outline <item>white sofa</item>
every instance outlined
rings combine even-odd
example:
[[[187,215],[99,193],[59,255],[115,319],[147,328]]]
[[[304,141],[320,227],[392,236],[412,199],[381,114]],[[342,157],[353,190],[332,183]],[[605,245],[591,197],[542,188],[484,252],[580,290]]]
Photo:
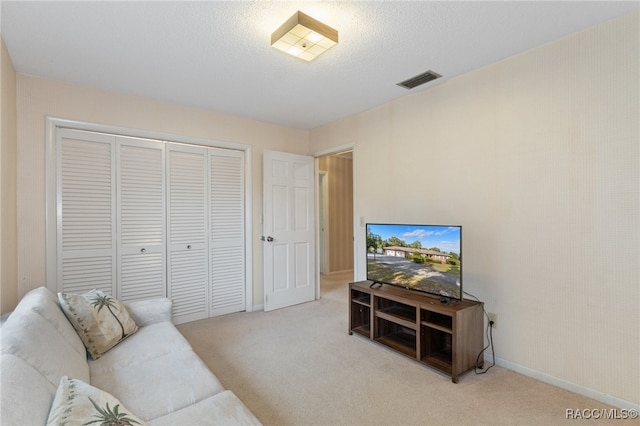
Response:
[[[83,343],[61,309],[56,293],[42,287],[28,292],[1,327],[1,388],[0,424],[4,426],[17,425],[42,425],[46,423],[60,381],[63,376],[81,380],[114,396],[136,416],[152,425],[260,424],[258,420],[231,391],[226,390],[206,366],[171,322],[171,302],[167,298],[126,304],[127,310],[140,328],[136,333],[130,336],[95,361],[88,358]]]

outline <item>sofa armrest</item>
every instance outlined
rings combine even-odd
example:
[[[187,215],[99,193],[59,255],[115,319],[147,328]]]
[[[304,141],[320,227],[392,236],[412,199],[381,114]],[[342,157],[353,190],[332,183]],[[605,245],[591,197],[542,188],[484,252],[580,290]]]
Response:
[[[143,300],[124,303],[130,315],[134,320],[138,326],[143,326],[166,321],[171,321],[172,313],[172,303],[170,299],[166,298],[156,298],[149,300]]]

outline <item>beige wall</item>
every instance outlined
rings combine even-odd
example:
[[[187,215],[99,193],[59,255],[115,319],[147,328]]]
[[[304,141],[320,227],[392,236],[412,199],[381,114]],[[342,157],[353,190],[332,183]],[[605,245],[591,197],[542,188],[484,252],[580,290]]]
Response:
[[[0,272],[0,313],[5,313],[13,309],[17,303],[18,297],[17,256],[16,181],[17,120],[16,115],[16,73],[4,41],[0,38],[1,49],[0,64],[0,132],[1,137],[0,152]]]
[[[640,302],[638,254],[640,235],[638,14],[634,14],[448,81],[431,89],[323,127],[306,132],[161,102],[100,91],[21,75],[17,76],[17,126],[12,125],[12,66],[7,72],[6,49],[2,49],[2,214],[2,233],[16,203],[5,209],[5,184],[11,164],[5,169],[5,141],[17,140],[18,296],[45,282],[45,115],[56,117],[217,140],[253,145],[253,240],[260,236],[262,150],[269,149],[306,154],[355,143],[354,169],[355,215],[369,221],[463,224],[464,289],[485,301],[487,310],[498,314],[498,327],[494,333],[496,356],[505,365],[605,400],[640,404]],[[256,243],[253,254],[254,304],[262,304],[262,247]],[[6,295],[17,292],[11,280],[5,281],[5,255],[13,244],[2,237],[2,311]],[[356,274],[364,278],[364,227],[356,228]],[[437,186],[409,180],[423,175],[439,178]]]
[[[326,245],[325,250],[327,255],[325,259],[326,273],[331,273],[353,270],[353,176],[352,159],[335,156],[322,156],[318,162],[319,170],[325,172],[328,185],[326,221],[328,225],[325,231],[326,239]]]
[[[640,278],[638,257],[640,236],[639,31],[636,13],[488,66],[397,101],[311,131],[312,153],[355,142],[354,167],[355,215],[369,221],[463,225],[463,289],[483,300],[487,311],[498,314],[498,325],[494,332],[495,352],[501,364],[593,397],[619,405],[640,404]],[[365,228],[356,230],[356,275],[365,278]]]
[[[252,218],[254,248],[253,261],[254,306],[263,305],[262,246],[258,241],[261,234],[260,214],[262,210],[262,154],[265,149],[303,154],[309,153],[308,132],[188,107],[131,96],[122,95],[18,74],[17,80],[18,118],[18,243],[18,292],[20,297],[31,289],[45,284],[46,269],[45,242],[45,120],[47,116],[128,128],[219,141],[247,144],[252,146],[253,207]]]

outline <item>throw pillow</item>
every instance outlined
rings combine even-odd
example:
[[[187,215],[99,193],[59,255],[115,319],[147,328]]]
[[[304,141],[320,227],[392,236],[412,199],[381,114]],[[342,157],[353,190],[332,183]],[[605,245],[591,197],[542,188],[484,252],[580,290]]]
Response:
[[[101,425],[120,425],[124,426],[145,425],[146,423],[131,413],[127,408],[123,407],[120,401],[110,394],[77,379],[70,379],[64,375],[61,380],[57,390],[47,422],[47,426],[51,425],[60,426],[90,425],[94,424]]]
[[[91,356],[95,360],[101,356],[125,338],[136,332],[138,327],[121,302],[99,290],[94,290],[81,295],[74,294],[58,293],[58,297],[64,312],[78,333]]]

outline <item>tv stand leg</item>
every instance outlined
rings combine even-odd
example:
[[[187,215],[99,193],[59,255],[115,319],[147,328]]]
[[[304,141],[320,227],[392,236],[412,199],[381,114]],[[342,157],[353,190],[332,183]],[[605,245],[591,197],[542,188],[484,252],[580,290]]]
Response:
[[[353,332],[350,330],[348,330],[348,335],[353,335]]]
[[[459,383],[459,379],[456,375],[456,377],[452,377],[452,381],[454,384],[458,384]]]

